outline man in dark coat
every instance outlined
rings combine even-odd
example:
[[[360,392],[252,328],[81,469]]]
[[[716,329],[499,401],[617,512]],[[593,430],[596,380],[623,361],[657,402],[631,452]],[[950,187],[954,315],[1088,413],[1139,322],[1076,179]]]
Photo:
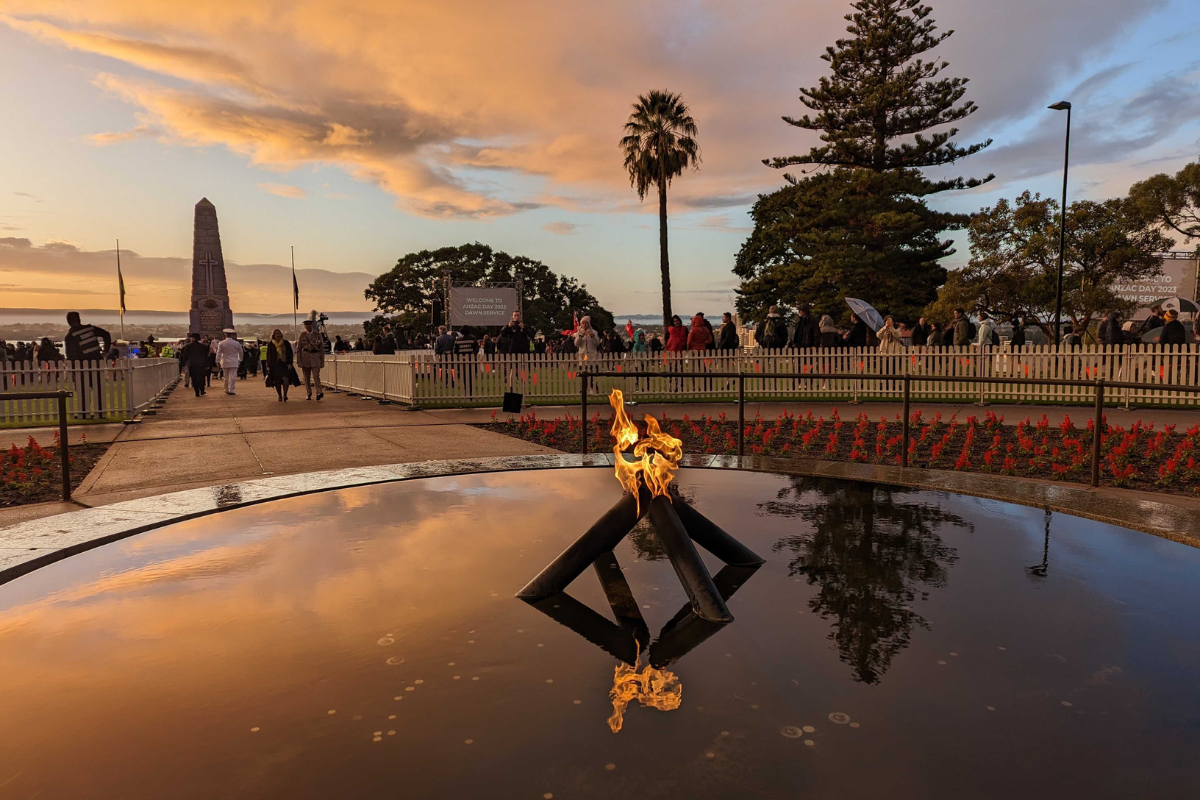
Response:
[[[761,347],[769,349],[778,349],[787,346],[787,325],[779,314],[776,306],[770,306],[767,317],[757,328],[755,332],[755,340]]]
[[[502,329],[497,339],[497,352],[504,354],[530,354],[531,338],[526,327],[523,322],[519,311],[514,311],[510,323]]]
[[[741,346],[740,340],[730,312],[724,312],[717,342],[717,349],[722,350],[738,350]]]
[[[181,368],[187,371],[196,397],[206,394],[206,379],[209,368],[209,348],[200,342],[200,333],[192,333],[189,337],[189,342],[181,348],[179,356]]]
[[[911,344],[914,346],[924,346],[928,344],[929,326],[924,317],[921,317],[911,330]]]
[[[793,335],[792,346],[798,349],[817,347],[819,339],[819,326],[811,314],[810,307],[806,304],[801,306]]]
[[[1165,320],[1160,336],[1159,343],[1163,345],[1183,345],[1187,343],[1187,336],[1185,327],[1178,319],[1178,313],[1172,309],[1167,311],[1165,316]]]
[[[850,316],[852,325],[846,336],[845,342],[847,347],[855,348],[867,347],[869,327],[853,313]]]
[[[1010,345],[1013,349],[1022,347],[1026,344],[1025,323],[1024,317],[1019,319],[1015,316],[1009,319],[1012,330]]]
[[[79,312],[71,311],[65,316],[70,328],[64,339],[67,360],[71,362],[76,361],[93,364],[104,360],[105,353],[112,347],[112,337],[108,331],[97,326],[81,324]],[[88,408],[89,394],[96,413],[102,412],[103,395],[98,384],[99,375],[91,371],[80,376],[76,382],[77,408],[82,410]]]

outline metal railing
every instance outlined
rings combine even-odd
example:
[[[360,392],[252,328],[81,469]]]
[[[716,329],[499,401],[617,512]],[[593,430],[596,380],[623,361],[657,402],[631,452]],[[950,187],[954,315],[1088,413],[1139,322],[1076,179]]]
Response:
[[[54,392],[28,392],[7,394],[3,395],[6,399],[20,400],[57,399],[57,411],[62,479],[62,501],[71,501],[71,483],[69,449],[67,429],[67,399],[72,396],[72,392],[60,391]]]
[[[45,401],[58,391],[64,391],[72,398],[67,415],[70,421],[128,421],[151,406],[179,376],[179,362],[172,358],[122,359],[114,363],[102,361],[20,362],[0,361],[0,426],[34,426],[53,423],[56,417],[54,405]],[[41,400],[18,400],[20,393],[42,395]]]
[[[1094,393],[1094,411],[1091,456],[1091,486],[1098,487],[1105,389],[1146,389],[1143,384],[1103,380],[1083,381],[1066,379],[990,378],[941,376],[929,377],[906,374],[893,376],[850,373],[808,373],[802,379],[825,380],[884,380],[902,383],[903,408],[902,421],[901,466],[907,467],[909,458],[911,385],[924,381],[937,381],[971,383],[981,382],[1013,385],[1060,386],[1091,389]],[[744,456],[745,411],[745,381],[798,377],[793,373],[694,373],[672,372],[659,374],[660,377],[685,378],[737,379],[738,384],[738,457]],[[587,413],[589,385],[593,379],[599,377],[634,379],[649,377],[647,373],[584,370],[580,372],[581,436],[583,454],[588,453],[588,420]],[[1200,385],[1176,385],[1164,386],[1160,384],[1156,388],[1200,395]]]

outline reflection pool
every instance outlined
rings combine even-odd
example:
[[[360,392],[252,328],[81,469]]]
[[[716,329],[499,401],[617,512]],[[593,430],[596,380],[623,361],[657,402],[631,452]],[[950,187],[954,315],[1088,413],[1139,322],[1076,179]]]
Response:
[[[582,468],[419,479],[280,500],[174,524],[75,556],[0,586],[0,798],[744,798],[1185,797],[1200,791],[1200,550],[1092,521],[976,498],[856,483],[722,470],[683,469],[676,482],[691,504],[767,560],[757,571],[725,572],[703,552],[736,620],[711,629],[688,619],[685,594],[648,523],[553,601],[530,606],[512,595],[613,504],[621,492],[609,469]],[[614,724],[613,684],[654,670],[656,685],[624,695],[623,718]],[[625,588],[625,606],[616,609],[597,573],[604,568]]]

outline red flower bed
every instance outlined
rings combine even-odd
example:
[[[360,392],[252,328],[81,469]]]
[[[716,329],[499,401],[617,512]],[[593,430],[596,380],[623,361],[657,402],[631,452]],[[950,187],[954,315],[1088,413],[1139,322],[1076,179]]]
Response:
[[[910,417],[909,466],[957,470],[1090,483],[1093,422],[1080,429],[1067,416],[1061,424],[1053,427],[1044,415],[1038,420],[1025,419],[1012,426],[988,410],[980,417],[943,419],[939,412],[927,420],[919,408]],[[834,409],[830,418],[785,413],[770,421],[758,417],[745,424],[745,454],[804,459],[847,460],[861,463],[899,465],[902,459],[902,426],[901,417],[871,419],[865,412],[847,421]],[[1139,420],[1127,429],[1103,421],[1101,435],[1101,484],[1193,494],[1200,493],[1200,424],[1180,433],[1173,424],[1158,429]],[[659,420],[662,429],[684,442],[684,453],[737,455],[737,423],[725,416],[671,419],[664,413]],[[568,452],[581,452],[581,419],[570,415],[544,420],[531,413],[516,420],[486,424],[481,427]],[[611,421],[597,414],[588,421],[589,451],[610,452],[614,443],[609,431]]]
[[[61,458],[58,442],[58,434],[55,432],[55,444],[48,448],[41,447],[31,435],[25,447],[19,447],[14,443],[8,451],[0,451],[0,508],[37,502],[60,499],[62,483],[61,472]],[[70,454],[72,489],[76,488],[107,449],[107,445],[88,444],[83,436],[84,442],[70,447]]]

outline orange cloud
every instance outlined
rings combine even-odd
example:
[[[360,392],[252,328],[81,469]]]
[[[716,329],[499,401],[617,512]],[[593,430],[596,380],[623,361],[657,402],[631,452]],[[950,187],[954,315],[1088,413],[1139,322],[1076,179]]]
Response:
[[[307,192],[302,188],[290,185],[270,183],[258,183],[257,187],[269,193],[280,197],[292,199],[302,199],[307,196]]]

